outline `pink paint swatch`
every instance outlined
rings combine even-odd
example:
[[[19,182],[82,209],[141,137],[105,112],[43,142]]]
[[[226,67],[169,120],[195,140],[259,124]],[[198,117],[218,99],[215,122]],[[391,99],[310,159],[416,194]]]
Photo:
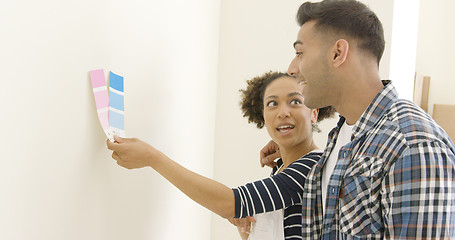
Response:
[[[99,112],[98,114],[99,120],[103,129],[103,130],[107,131],[109,128],[108,111],[104,111],[106,112]]]
[[[102,69],[97,69],[99,70],[94,70],[90,71],[90,77],[92,85],[92,88],[96,88],[106,86],[106,83],[104,74],[104,70]]]
[[[104,108],[110,107],[109,106],[109,98],[108,94],[107,89],[106,90],[102,90],[97,92],[94,92],[95,101],[97,110]]]
[[[98,117],[101,125],[107,137],[113,142],[112,135],[109,130],[109,98],[108,91],[103,69],[94,70],[89,72],[94,96],[97,110]]]

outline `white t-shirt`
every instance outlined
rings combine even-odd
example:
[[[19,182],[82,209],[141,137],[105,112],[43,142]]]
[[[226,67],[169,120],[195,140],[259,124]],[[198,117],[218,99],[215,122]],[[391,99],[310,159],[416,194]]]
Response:
[[[253,216],[257,222],[251,224],[251,231],[248,240],[284,240],[284,227],[283,223],[284,219],[284,209],[275,210],[275,211],[258,214]]]
[[[335,145],[333,149],[328,158],[328,159],[323,168],[322,177],[322,198],[324,210],[325,211],[326,204],[327,190],[330,178],[333,172],[338,159],[338,155],[341,147],[351,142],[351,138],[352,132],[354,125],[348,125],[345,121],[341,128]]]

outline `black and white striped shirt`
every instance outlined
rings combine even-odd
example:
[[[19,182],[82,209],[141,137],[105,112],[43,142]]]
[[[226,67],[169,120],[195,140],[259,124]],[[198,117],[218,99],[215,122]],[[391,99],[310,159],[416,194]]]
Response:
[[[322,153],[315,152],[311,152],[291,164],[281,172],[268,178],[244,185],[237,188],[233,189],[235,197],[235,218],[242,218],[256,214],[278,210],[284,208],[284,223],[285,239],[302,239],[302,204],[303,184],[307,175],[315,163],[317,163]],[[278,189],[285,189],[288,191],[281,191]]]

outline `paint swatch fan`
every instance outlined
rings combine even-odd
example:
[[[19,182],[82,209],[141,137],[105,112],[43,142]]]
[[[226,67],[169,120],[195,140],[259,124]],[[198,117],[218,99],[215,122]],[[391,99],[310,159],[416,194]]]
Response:
[[[121,137],[125,137],[124,122],[124,78],[111,72],[109,74],[109,90],[107,87],[103,69],[99,69],[97,70],[93,70],[89,72],[98,115],[99,120],[103,130],[110,141],[114,142],[113,136],[117,135]]]

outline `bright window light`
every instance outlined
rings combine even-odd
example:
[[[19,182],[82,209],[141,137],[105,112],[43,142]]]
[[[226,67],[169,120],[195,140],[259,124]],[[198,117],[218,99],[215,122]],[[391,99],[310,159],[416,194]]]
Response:
[[[390,66],[390,78],[393,82],[399,94],[400,98],[412,100],[413,96],[413,91],[416,59],[417,39],[418,24],[419,8],[420,0],[395,0],[394,5],[393,21]]]

